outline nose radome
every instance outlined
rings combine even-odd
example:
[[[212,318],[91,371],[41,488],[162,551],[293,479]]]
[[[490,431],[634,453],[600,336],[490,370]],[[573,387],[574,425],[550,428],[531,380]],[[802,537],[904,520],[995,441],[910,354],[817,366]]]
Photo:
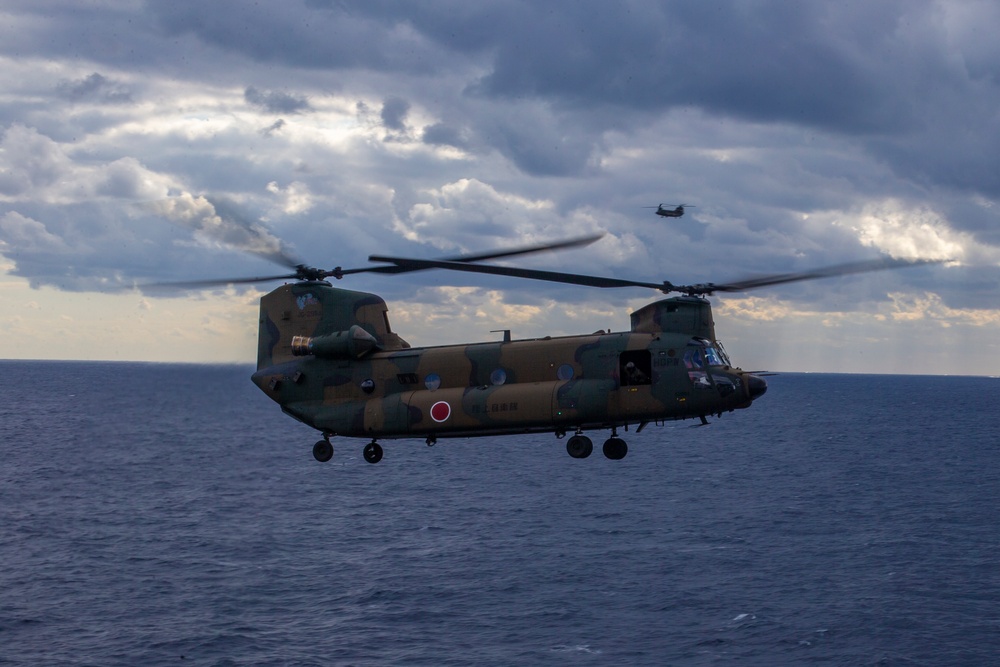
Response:
[[[767,385],[766,381],[759,377],[754,375],[748,375],[748,389],[751,400],[754,400],[767,392]]]

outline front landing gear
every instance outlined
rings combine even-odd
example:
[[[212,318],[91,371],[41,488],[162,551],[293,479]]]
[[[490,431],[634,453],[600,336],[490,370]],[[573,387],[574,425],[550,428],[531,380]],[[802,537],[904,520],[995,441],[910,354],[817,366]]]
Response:
[[[366,461],[372,464],[378,463],[383,457],[383,448],[374,440],[364,447],[363,454]]]
[[[325,438],[324,439],[316,442],[313,447],[313,455],[316,460],[320,462],[328,462],[333,457],[334,449],[329,439]]]
[[[593,444],[590,438],[578,433],[570,438],[566,444],[567,451],[572,458],[581,459],[588,457],[593,451]]]

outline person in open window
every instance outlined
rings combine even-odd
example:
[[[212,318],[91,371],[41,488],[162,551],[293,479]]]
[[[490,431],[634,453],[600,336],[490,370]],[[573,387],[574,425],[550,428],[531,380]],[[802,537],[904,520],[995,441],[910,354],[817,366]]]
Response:
[[[625,364],[625,370],[629,385],[648,384],[650,380],[649,376],[641,371],[634,362],[630,361]]]

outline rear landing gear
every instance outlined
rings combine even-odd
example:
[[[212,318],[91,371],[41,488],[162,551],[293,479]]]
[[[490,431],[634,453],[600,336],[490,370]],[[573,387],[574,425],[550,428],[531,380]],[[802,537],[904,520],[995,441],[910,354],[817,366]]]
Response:
[[[615,460],[621,460],[627,455],[628,449],[626,442],[618,437],[612,436],[603,444],[603,453],[608,459]]]
[[[320,462],[328,462],[333,457],[334,449],[332,445],[328,439],[323,439],[315,443],[313,447],[313,455],[316,460]]]
[[[593,443],[591,439],[583,434],[582,430],[577,430],[576,434],[570,437],[566,444],[566,449],[571,458],[580,459],[589,457],[593,451]],[[621,460],[627,455],[628,447],[625,441],[618,437],[616,428],[612,428],[612,436],[603,444],[603,453],[609,460]],[[556,437],[561,437],[558,431]]]
[[[332,459],[334,452],[333,446],[329,439],[329,436],[325,435],[323,440],[317,441],[313,447],[313,455],[316,460],[320,462],[327,462]],[[383,457],[383,448],[374,440],[366,445],[363,451],[363,455],[366,461],[372,464],[378,463]]]
[[[373,440],[373,441],[364,447],[363,454],[366,461],[372,464],[378,463],[383,457],[383,448]]]

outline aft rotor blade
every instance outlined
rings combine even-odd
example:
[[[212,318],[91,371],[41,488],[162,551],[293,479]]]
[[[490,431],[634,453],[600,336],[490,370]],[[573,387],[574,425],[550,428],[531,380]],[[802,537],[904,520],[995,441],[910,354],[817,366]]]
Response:
[[[653,283],[568,273],[480,264],[459,261],[437,260],[426,260],[380,256],[370,256],[369,261],[386,262],[410,271],[436,268],[443,269],[522,278],[603,288],[643,287],[667,291],[674,291],[668,283]]]
[[[485,274],[505,276],[603,288],[641,287],[655,289],[665,293],[677,292],[689,295],[708,295],[718,292],[740,292],[780,284],[853,274],[941,263],[949,260],[908,260],[887,258],[837,265],[804,272],[779,274],[723,284],[674,285],[669,282],[655,283],[569,273],[442,260],[426,260],[380,256],[371,256],[369,261],[386,262],[407,270],[419,270],[435,268]]]
[[[498,250],[475,254],[462,255],[426,261],[435,261],[465,263],[478,262],[488,260],[587,246],[603,238],[604,234],[600,233],[557,242],[502,250]],[[366,267],[338,271],[340,276],[358,273],[369,272],[395,274],[442,267],[429,267],[405,266],[401,264],[394,264],[389,266]],[[374,259],[370,256],[368,261],[385,261]]]
[[[446,261],[471,262],[480,261],[505,257],[587,246],[599,240],[604,237],[604,233],[591,235],[569,239],[557,242],[504,250],[498,250],[480,254],[466,255],[448,258],[442,258]]]
[[[949,260],[914,260],[887,258],[871,260],[842,264],[798,273],[777,274],[722,284],[711,284],[680,287],[676,289],[690,293],[737,292],[788,283],[820,279],[829,277],[911,267],[921,265],[942,263]]]

